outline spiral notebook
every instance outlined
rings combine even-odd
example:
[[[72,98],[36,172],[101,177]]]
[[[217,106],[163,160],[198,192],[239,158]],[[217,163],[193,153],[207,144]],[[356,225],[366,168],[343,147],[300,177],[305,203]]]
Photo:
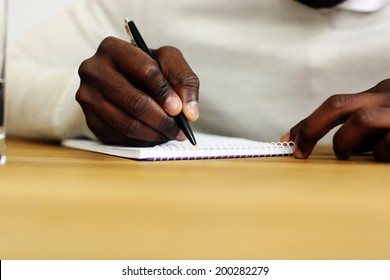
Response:
[[[286,156],[293,154],[293,142],[259,142],[246,139],[199,133],[196,133],[195,136],[198,143],[196,147],[192,146],[188,140],[183,142],[175,141],[170,141],[164,144],[151,147],[130,147],[105,145],[97,141],[84,139],[66,139],[61,144],[66,147],[84,150],[132,159],[141,160],[157,161],[166,160],[180,160],[211,159],[238,158],[257,157]]]

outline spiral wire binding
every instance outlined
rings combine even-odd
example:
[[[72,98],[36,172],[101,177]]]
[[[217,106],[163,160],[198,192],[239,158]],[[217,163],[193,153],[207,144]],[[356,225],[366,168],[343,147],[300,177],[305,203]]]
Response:
[[[175,156],[166,158],[162,157],[154,158],[155,161],[166,160],[175,160],[198,159],[210,159],[233,158],[245,158],[264,157],[283,156],[292,155],[294,143],[292,140],[288,142],[264,142],[260,143],[256,142],[248,142],[244,144],[237,142],[208,145],[199,144],[195,147],[193,146],[169,144],[164,146],[158,145],[155,148],[167,154],[178,154]],[[227,155],[222,154],[221,151],[228,151],[231,152]],[[194,152],[194,156],[188,156],[188,151]]]

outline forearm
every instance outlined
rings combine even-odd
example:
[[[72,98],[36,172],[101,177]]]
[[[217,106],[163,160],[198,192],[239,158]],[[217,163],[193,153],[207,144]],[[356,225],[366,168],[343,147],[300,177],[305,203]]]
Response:
[[[40,65],[34,62],[23,60],[17,61],[13,60],[8,67],[8,73],[6,89],[6,99],[7,107],[6,114],[7,130],[9,135],[32,138],[41,139],[59,140],[68,137],[79,135],[92,136],[85,124],[84,116],[81,109],[75,100],[75,93],[79,84],[79,79],[77,75],[77,69],[65,68],[54,68]]]
[[[7,111],[6,120],[9,134],[25,137],[43,139],[57,139],[78,135],[92,135],[87,128],[81,108],[75,100],[75,94],[80,83],[77,71],[81,61],[94,53],[98,44],[112,28],[109,23],[109,15],[102,13],[98,23],[103,22],[107,29],[93,25],[94,12],[105,9],[100,1],[87,1],[64,11],[15,43],[9,46],[6,93]]]

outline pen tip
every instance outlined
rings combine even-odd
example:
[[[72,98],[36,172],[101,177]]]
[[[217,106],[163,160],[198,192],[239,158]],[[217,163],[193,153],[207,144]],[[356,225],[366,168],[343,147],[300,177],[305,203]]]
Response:
[[[193,146],[196,147],[197,147],[197,142],[196,142],[194,137],[192,137],[190,141]]]

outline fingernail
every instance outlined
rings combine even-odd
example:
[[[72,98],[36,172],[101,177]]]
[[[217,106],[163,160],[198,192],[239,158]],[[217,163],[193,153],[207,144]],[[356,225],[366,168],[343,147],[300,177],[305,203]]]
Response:
[[[169,97],[168,97],[164,104],[164,107],[167,112],[171,114],[175,114],[179,112],[180,112],[181,106],[181,101],[179,97],[175,96],[171,96]]]
[[[198,102],[194,101],[192,101],[188,103],[187,102],[186,107],[187,111],[192,115],[197,118],[199,114]]]

